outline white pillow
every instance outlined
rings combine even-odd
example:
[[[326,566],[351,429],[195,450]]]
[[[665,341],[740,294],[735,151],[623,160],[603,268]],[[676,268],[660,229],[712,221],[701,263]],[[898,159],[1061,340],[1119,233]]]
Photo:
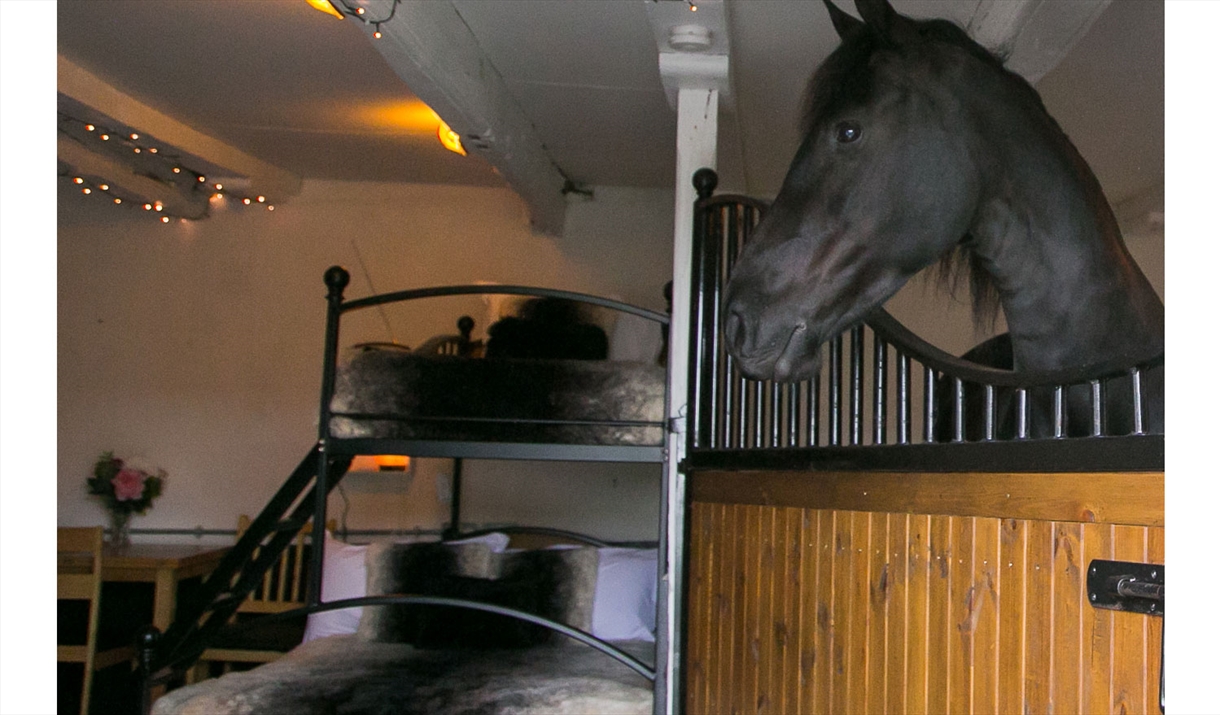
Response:
[[[365,555],[368,545],[351,545],[334,538],[330,532],[326,531],[324,540],[323,573],[321,590],[323,602],[366,596],[366,578]],[[321,637],[356,633],[362,611],[361,606],[310,614],[308,618],[302,643]]]
[[[615,547],[599,548],[598,576],[594,594],[591,631],[593,635],[607,641],[628,640],[654,641],[655,637],[658,554],[657,549],[638,549]]]

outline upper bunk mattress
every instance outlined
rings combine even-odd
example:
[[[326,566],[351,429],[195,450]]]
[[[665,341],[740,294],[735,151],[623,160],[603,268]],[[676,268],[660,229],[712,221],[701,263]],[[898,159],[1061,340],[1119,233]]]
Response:
[[[335,438],[365,438],[655,446],[661,444],[666,374],[663,367],[644,363],[584,360],[487,359],[421,355],[390,349],[374,349],[358,352],[338,367],[329,433]]]

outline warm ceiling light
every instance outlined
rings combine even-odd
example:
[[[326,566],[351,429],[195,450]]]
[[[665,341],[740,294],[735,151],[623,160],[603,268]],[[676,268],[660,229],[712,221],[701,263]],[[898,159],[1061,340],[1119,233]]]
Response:
[[[308,5],[319,11],[329,14],[342,20],[345,16],[328,0],[305,0]]]
[[[437,131],[438,138],[443,146],[447,149],[463,156],[467,154],[461,142],[459,135],[455,132],[442,120],[439,124]]]

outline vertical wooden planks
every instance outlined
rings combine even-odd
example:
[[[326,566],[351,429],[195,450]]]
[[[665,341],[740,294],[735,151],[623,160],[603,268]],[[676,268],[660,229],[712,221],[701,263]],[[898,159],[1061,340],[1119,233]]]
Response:
[[[1084,647],[1085,667],[1082,676],[1084,711],[1091,713],[1110,712],[1110,694],[1112,651],[1113,611],[1094,608],[1090,605],[1081,610],[1085,641]],[[1086,567],[1094,559],[1113,559],[1113,526],[1106,524],[1083,524],[1084,557],[1082,561]]]
[[[1028,521],[1027,526],[1027,549],[1025,569],[1026,592],[1025,704],[1024,712],[1034,715],[1044,715],[1050,711],[1050,683],[1057,667],[1052,649],[1054,624],[1051,581],[1053,538],[1053,521]]]
[[[1162,647],[1163,625],[1163,617],[1149,618],[1147,625],[1148,631],[1148,651],[1149,657],[1147,671],[1146,704],[1144,710],[1148,713],[1160,713],[1160,693],[1163,651]],[[1164,528],[1149,528],[1148,533],[1147,558],[1150,563],[1165,565]]]
[[[1146,676],[1155,666],[1148,653],[1147,627],[1156,621],[1147,615],[1128,612],[1114,612],[1113,617],[1112,649],[1114,656],[1111,667],[1111,694],[1110,713],[1128,713],[1138,711],[1146,701]],[[1147,563],[1147,528],[1115,525],[1113,533],[1114,559],[1118,561]]]
[[[807,614],[806,621],[812,623],[813,655],[813,686],[809,695],[809,708],[804,712],[817,713],[832,713],[832,701],[836,683],[833,658],[834,632],[831,621],[831,614],[834,607],[835,583],[833,566],[834,562],[835,512],[826,510],[817,510],[817,539],[814,551],[816,570],[816,584],[812,599],[806,598],[806,613],[812,615],[811,621]]]
[[[801,644],[803,629],[801,610],[802,569],[804,546],[804,527],[806,511],[794,508],[784,508],[783,549],[784,571],[780,586],[783,598],[782,693],[778,709],[782,713],[800,712],[800,693],[808,683],[801,666]]]
[[[999,712],[998,695],[1000,642],[999,637],[999,624],[1000,614],[998,584],[1001,521],[997,519],[981,519],[977,519],[974,534],[974,561],[972,591],[970,601],[974,623],[972,657],[973,680],[972,685],[972,712],[985,713]]]
[[[950,607],[949,574],[950,556],[952,552],[952,518],[932,517],[928,545],[928,552],[930,571],[928,589],[928,651],[927,662],[928,684],[928,712],[943,715],[949,712],[949,653],[952,646]]]
[[[876,513],[785,507],[692,504],[688,620],[687,709],[693,713],[1128,712],[1158,712],[1161,618],[1094,609],[1089,603],[1083,582],[1089,559],[1164,563],[1164,529],[1070,522]]]
[[[686,679],[686,708],[692,712],[707,712],[706,691],[708,680],[705,671],[708,662],[707,649],[712,640],[709,636],[711,594],[707,586],[710,565],[706,558],[712,548],[710,528],[712,520],[706,513],[715,509],[715,505],[693,505],[688,513],[692,538],[691,548],[688,552],[689,566],[687,582],[689,596],[686,614],[688,629],[685,665]]]
[[[883,547],[886,555],[887,577],[885,664],[885,696],[878,709],[888,713],[907,713],[906,699],[909,614],[909,561],[906,554],[910,533],[911,516],[903,514],[887,514],[887,540]]]
[[[1056,522],[1054,526],[1054,540],[1052,554],[1052,588],[1051,605],[1055,626],[1052,643],[1055,665],[1052,675],[1050,702],[1054,713],[1069,713],[1082,712],[1081,685],[1084,671],[1082,653],[1083,629],[1082,608],[1089,608],[1086,599],[1084,573],[1087,563],[1083,563],[1083,525],[1075,522]]]
[[[1027,541],[1027,523],[1023,520],[1007,519],[1002,522],[1000,529],[999,598],[1000,603],[999,636],[999,672],[998,707],[1000,713],[1024,713],[1025,619],[1025,560]]]
[[[869,585],[872,577],[869,571],[870,522],[868,513],[847,511],[851,538],[849,545],[844,554],[845,558],[838,566],[848,584],[848,626],[845,650],[846,712],[868,712],[866,707],[868,680],[867,664],[869,600]]]
[[[929,588],[931,576],[931,563],[929,541],[932,518],[925,515],[917,515],[910,518],[910,539],[907,550],[909,582],[908,603],[907,711],[915,715],[923,715],[929,712],[928,694],[929,684]]]
[[[868,560],[869,590],[866,615],[865,666],[864,708],[860,712],[873,713],[883,712],[886,691],[887,661],[886,654],[887,632],[887,610],[891,587],[891,568],[887,558],[888,539],[887,530],[888,522],[886,513],[861,513],[862,518],[867,519],[869,543],[865,551]]]
[[[968,713],[975,712],[972,702],[972,693],[974,632],[977,625],[977,614],[974,556],[974,535],[975,519],[971,517],[954,517],[950,521],[953,548],[946,557],[949,562],[949,604],[951,629],[950,633],[948,713]]]
[[[772,701],[778,692],[779,683],[776,674],[779,659],[775,658],[776,628],[776,567],[775,522],[780,509],[761,509],[759,521],[759,606],[757,632],[758,652],[756,694],[753,711],[762,715],[774,712]]]
[[[854,689],[849,666],[849,656],[852,646],[850,634],[853,591],[850,573],[845,570],[843,564],[850,563],[852,545],[851,512],[832,512],[834,526],[830,568],[832,575],[833,590],[828,614],[830,621],[831,696],[829,712],[834,713],[852,712],[850,699]]]

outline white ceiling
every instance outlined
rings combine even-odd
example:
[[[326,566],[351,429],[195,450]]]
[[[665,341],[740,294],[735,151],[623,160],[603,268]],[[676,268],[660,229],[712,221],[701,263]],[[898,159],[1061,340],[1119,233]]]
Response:
[[[321,14],[299,0],[58,0],[59,54],[127,95],[233,147],[303,178],[487,185],[504,185],[496,170],[476,156],[461,157],[441,149],[431,125],[412,122],[404,111],[417,101],[374,45],[367,27]],[[644,0],[450,0],[482,51],[542,140],[552,161],[578,185],[673,186],[675,115],[665,96],[657,64],[657,47]],[[1133,196],[1163,182],[1163,4],[1154,0],[1113,0],[1059,65],[1037,84],[1048,106],[1090,161],[1113,203]],[[797,0],[726,0],[733,95],[722,104],[719,147],[722,185],[761,196],[775,192],[797,143],[797,113],[806,78],[837,42],[821,2]],[[963,21],[988,0],[893,0],[898,10],[916,16],[948,16]]]

